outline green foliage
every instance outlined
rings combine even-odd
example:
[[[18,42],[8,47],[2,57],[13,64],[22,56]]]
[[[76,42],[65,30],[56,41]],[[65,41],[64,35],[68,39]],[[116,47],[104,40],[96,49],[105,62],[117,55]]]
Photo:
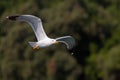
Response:
[[[0,3],[0,60],[0,80],[119,80],[120,68],[120,31],[120,11],[119,0],[62,0],[50,0],[52,1],[46,0],[1,0]],[[41,18],[43,23],[44,28],[46,32],[51,38],[55,38],[59,36],[69,35],[73,36],[76,40],[77,45],[74,51],[75,54],[72,57],[66,50],[65,45],[60,44],[52,46],[46,49],[41,49],[38,51],[33,51],[27,42],[30,41],[37,41],[32,30],[28,24],[23,22],[14,22],[6,20],[5,21],[5,17],[11,15],[19,15],[22,14],[30,14],[35,15]]]

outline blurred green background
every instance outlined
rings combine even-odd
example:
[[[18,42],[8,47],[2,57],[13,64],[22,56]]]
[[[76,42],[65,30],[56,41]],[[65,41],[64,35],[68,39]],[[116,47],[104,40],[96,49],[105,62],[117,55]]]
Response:
[[[0,80],[120,80],[120,0],[1,0],[0,3]],[[44,28],[46,32],[49,37],[54,38],[61,36],[72,35],[75,39],[77,44],[73,51],[75,53],[72,57],[67,50],[64,44],[55,45],[48,48],[41,49],[38,51],[33,51],[27,41],[36,41],[33,31],[29,25],[25,22],[9,21],[5,19],[6,16],[15,15],[20,15],[22,14],[29,14],[37,16],[41,18],[43,23]]]

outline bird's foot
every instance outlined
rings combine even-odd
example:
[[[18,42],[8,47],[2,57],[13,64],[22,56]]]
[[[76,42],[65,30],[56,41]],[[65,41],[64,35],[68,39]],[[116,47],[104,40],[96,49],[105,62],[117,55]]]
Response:
[[[33,50],[39,50],[39,46],[37,45],[36,44],[33,48]]]

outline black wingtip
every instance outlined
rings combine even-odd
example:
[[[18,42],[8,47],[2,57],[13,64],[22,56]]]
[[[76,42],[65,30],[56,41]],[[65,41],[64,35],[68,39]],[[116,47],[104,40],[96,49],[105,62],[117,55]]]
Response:
[[[68,50],[71,55],[74,55],[74,48]]]
[[[20,17],[16,15],[17,16],[7,16],[6,19],[11,20],[16,20],[17,17]]]

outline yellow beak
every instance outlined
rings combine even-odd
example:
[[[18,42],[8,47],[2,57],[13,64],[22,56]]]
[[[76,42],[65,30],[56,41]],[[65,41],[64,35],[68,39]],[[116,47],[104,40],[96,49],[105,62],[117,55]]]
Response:
[[[57,41],[53,44],[58,44],[60,42]]]

